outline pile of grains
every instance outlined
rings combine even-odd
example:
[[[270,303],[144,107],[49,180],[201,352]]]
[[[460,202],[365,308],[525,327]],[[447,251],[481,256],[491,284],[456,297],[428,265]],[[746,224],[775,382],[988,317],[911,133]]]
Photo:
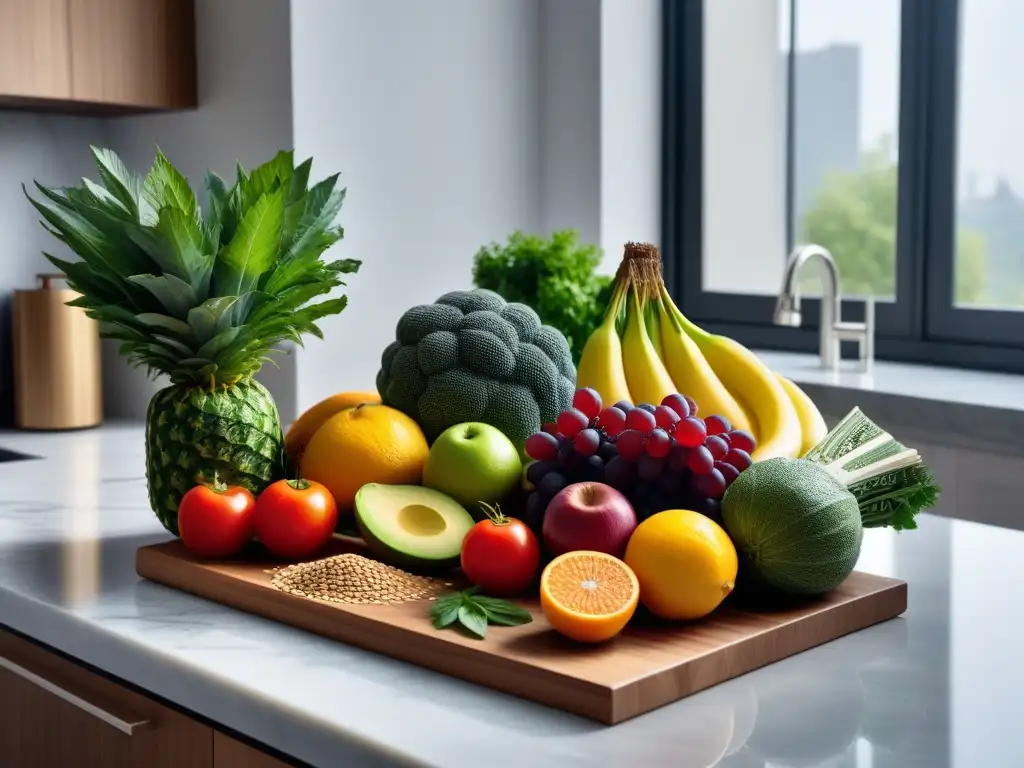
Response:
[[[271,583],[276,589],[300,596],[333,602],[356,604],[391,604],[435,597],[444,584],[433,579],[415,575],[357,554],[346,553],[314,561],[285,567],[275,572]]]

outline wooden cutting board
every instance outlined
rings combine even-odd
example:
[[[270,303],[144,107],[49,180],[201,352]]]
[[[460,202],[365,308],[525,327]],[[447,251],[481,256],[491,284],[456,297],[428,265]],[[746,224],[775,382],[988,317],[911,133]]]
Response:
[[[535,622],[515,628],[491,626],[485,640],[474,639],[454,630],[435,631],[427,616],[430,600],[392,605],[349,605],[309,599],[281,591],[271,585],[272,569],[281,565],[255,556],[245,561],[206,562],[195,559],[178,540],[137,550],[136,568],[138,575],[248,612],[608,724],[616,724],[781,659],[902,614],[907,608],[907,583],[898,580],[857,572],[826,597],[796,605],[751,611],[728,602],[702,621],[686,624],[667,624],[640,615],[619,637],[599,646],[584,646],[561,637],[549,627],[535,600],[519,601],[534,614]],[[363,551],[362,541],[335,537],[324,556],[346,551]]]

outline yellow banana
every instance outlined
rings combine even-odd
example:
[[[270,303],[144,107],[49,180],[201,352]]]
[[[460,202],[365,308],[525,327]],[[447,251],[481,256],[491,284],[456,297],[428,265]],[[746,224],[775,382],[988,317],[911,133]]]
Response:
[[[799,455],[803,456],[823,439],[828,432],[826,424],[818,408],[808,395],[797,384],[780,374],[776,373],[775,375],[795,407],[801,425],[802,435],[802,441]]]
[[[696,344],[722,383],[756,421],[755,436],[758,444],[752,458],[756,461],[782,456],[794,458],[799,455],[803,440],[802,427],[793,403],[773,373],[753,352],[729,337],[708,333],[688,320],[669,299],[668,306],[687,334]]]
[[[692,397],[699,407],[699,414],[703,416],[715,414],[725,417],[733,428],[746,430],[756,435],[755,425],[740,404],[722,383],[694,341],[683,330],[682,326],[666,307],[664,297],[658,302],[660,331],[664,353],[663,359],[678,392]]]
[[[664,397],[675,392],[675,386],[671,378],[648,335],[643,311],[636,290],[629,290],[626,326],[622,341],[622,354],[627,383],[635,404],[648,403],[658,406]]]
[[[614,294],[602,323],[589,337],[584,347],[577,369],[577,387],[591,387],[599,393],[605,406],[609,406],[622,400],[632,401],[623,366],[623,358],[622,345],[616,329],[616,320],[626,292],[619,287]]]

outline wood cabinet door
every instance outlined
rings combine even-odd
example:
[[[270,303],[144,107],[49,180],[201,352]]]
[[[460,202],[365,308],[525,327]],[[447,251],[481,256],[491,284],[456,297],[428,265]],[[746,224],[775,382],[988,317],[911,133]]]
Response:
[[[70,51],[68,29],[68,0],[0,0],[0,98],[55,99],[68,99],[71,93]]]
[[[6,768],[158,768],[213,768],[213,730],[205,725],[15,635],[0,630],[0,763]]]
[[[196,106],[196,79],[194,13],[194,0],[69,0],[69,19],[71,62],[71,91],[73,100],[126,107],[180,109]]]
[[[214,731],[214,768],[288,768],[288,765],[271,756],[249,746],[218,731]]]

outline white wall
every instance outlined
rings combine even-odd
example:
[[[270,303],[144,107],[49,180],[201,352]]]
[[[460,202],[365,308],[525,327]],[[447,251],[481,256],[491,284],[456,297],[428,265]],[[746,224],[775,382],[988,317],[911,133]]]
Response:
[[[599,271],[612,275],[621,261],[624,244],[630,240],[660,243],[661,73],[661,0],[541,0],[540,58],[541,66],[540,119],[541,123],[540,230],[545,233],[570,227],[578,229],[582,240],[599,244],[605,255]]]
[[[196,3],[199,110],[107,120],[109,143],[129,167],[143,173],[151,166],[157,145],[198,191],[202,190],[205,169],[213,169],[230,183],[238,160],[247,170],[271,158],[278,150],[292,147],[289,0],[207,0]],[[133,370],[116,353],[115,343],[104,348],[104,369],[109,415],[143,419],[150,395],[166,382],[149,380],[142,370]],[[295,416],[295,356],[276,355],[280,371],[268,364],[258,377],[272,390],[285,422]]]
[[[602,128],[601,113],[602,3],[589,0],[541,0],[539,37],[540,85],[539,115],[541,128],[539,189],[540,211],[539,230],[546,234],[565,228],[577,228],[582,242],[601,243],[602,152]]]
[[[298,359],[298,399],[300,409],[329,394],[347,388],[373,388],[381,352],[392,339],[399,316],[412,305],[431,302],[446,291],[470,288],[472,256],[483,243],[505,239],[514,229],[538,226],[538,51],[539,8],[537,0],[376,0],[295,0],[291,9],[294,134],[297,153],[314,158],[314,170],[340,173],[349,193],[338,221],[346,227],[346,237],[331,254],[364,260],[360,272],[350,277],[348,309],[322,324],[326,341],[310,339]]]
[[[320,398],[346,388],[373,388],[381,351],[391,341],[400,313],[450,290],[470,288],[472,256],[485,243],[504,240],[516,229],[544,232],[571,227],[606,250],[602,271],[613,272],[626,240],[660,240],[660,134],[660,0],[292,0],[209,0],[197,4],[200,109],[172,114],[85,121],[49,116],[17,116],[19,141],[8,159],[8,115],[0,111],[0,159],[18,169],[13,175],[0,167],[0,181],[29,174],[52,183],[70,182],[89,169],[88,140],[108,144],[139,172],[148,169],[157,143],[197,187],[206,167],[231,175],[236,158],[249,167],[292,145],[300,158],[312,156],[315,179],[338,171],[349,193],[339,218],[347,235],[328,255],[361,259],[364,267],[348,281],[349,308],[322,324],[326,339],[306,338],[306,347],[260,373],[274,392],[285,421]],[[128,367],[111,346],[105,350],[106,399],[110,416],[141,417],[157,384]],[[35,243],[18,251],[35,253],[47,240],[15,183],[0,185],[0,224],[17,209],[15,230],[23,244],[30,229]],[[38,259],[20,256],[16,269],[0,262],[0,289],[32,278]]]
[[[41,254],[43,250],[61,258],[73,258],[68,249],[41,226],[40,217],[23,193],[22,183],[34,197],[40,197],[33,184],[34,179],[45,186],[60,186],[72,184],[92,167],[88,144],[104,142],[104,124],[98,119],[45,115],[10,110],[0,112],[0,241],[0,379],[0,423],[8,424],[13,403],[11,345],[10,300],[14,290],[35,288],[35,274],[54,270]]]
[[[662,32],[660,0],[601,0],[600,125],[601,129],[600,242],[605,254],[602,270],[612,274],[620,262],[624,243],[633,240],[661,244],[661,168]]]

